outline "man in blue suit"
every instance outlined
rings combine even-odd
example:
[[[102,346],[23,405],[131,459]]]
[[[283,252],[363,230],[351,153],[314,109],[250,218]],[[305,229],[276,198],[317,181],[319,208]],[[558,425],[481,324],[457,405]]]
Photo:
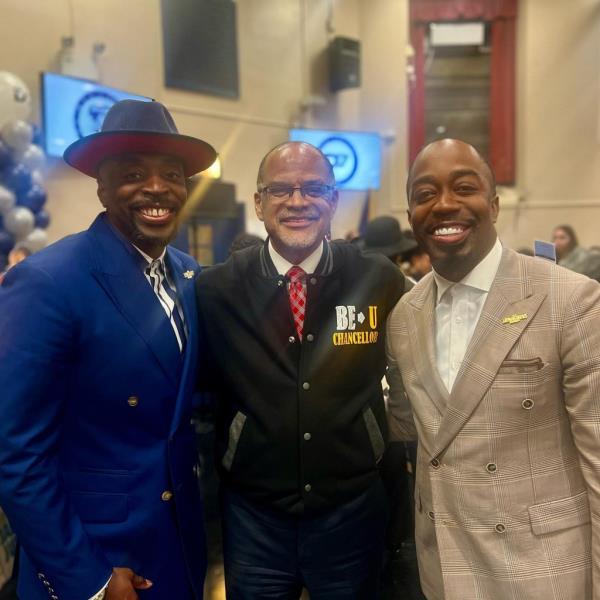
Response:
[[[208,167],[217,156],[212,147],[200,140],[179,134],[167,109],[157,102],[120,101],[108,112],[101,132],[79,140],[65,151],[65,161],[98,182],[98,196],[105,209],[86,231],[67,237],[26,260],[8,273],[0,290],[0,501],[22,546],[18,594],[25,600],[85,600],[184,599],[201,598],[206,563],[201,508],[194,471],[195,445],[190,420],[192,392],[197,361],[194,280],[199,265],[189,256],[167,245],[174,235],[186,197],[186,178]]]

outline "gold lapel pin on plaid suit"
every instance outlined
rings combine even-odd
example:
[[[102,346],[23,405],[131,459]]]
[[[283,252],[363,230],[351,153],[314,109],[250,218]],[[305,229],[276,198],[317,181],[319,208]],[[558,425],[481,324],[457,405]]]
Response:
[[[515,324],[519,322],[527,319],[528,317],[527,313],[522,313],[520,314],[515,314],[507,316],[502,319],[502,323],[505,324]]]
[[[191,270],[188,270],[183,273],[183,276],[187,279],[192,279],[194,274],[195,273]]]

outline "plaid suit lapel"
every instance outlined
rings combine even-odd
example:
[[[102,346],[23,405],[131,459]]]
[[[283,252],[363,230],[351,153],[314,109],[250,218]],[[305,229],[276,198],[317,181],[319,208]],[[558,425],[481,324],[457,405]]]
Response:
[[[499,269],[483,309],[456,380],[451,392],[447,408],[439,428],[434,444],[434,456],[441,454],[466,423],[492,383],[501,364],[521,335],[531,322],[546,296],[545,294],[533,294],[519,258],[515,252],[505,249]],[[527,317],[513,322],[502,322],[511,315],[527,315]]]
[[[434,333],[435,327],[435,315],[436,287],[433,277],[429,276],[428,280],[418,289],[420,293],[414,295],[409,304],[413,319],[408,319],[408,326],[410,333],[410,338],[415,349],[413,353],[416,371],[420,380],[440,414],[444,414],[449,398],[449,394],[439,374],[436,364]]]

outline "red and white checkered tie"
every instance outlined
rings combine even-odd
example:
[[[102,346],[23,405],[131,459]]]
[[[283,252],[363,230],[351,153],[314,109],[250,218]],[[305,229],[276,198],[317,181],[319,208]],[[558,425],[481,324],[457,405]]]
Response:
[[[292,266],[286,274],[289,279],[289,301],[299,339],[302,340],[303,327],[304,323],[306,306],[306,294],[305,283],[306,274],[304,270],[298,266]]]

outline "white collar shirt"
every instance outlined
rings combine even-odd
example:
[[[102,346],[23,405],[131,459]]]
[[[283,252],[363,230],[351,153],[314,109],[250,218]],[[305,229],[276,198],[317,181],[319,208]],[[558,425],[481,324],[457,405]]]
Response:
[[[294,265],[281,256],[274,248],[270,239],[268,245],[269,254],[274,265],[279,275],[286,275],[290,268]],[[297,266],[303,269],[305,273],[310,274],[314,273],[321,259],[323,252],[323,243],[321,243],[316,250]]]
[[[183,347],[187,336],[187,325],[185,321],[183,310],[179,299],[177,295],[177,290],[175,282],[170,274],[165,261],[166,251],[166,247],[160,256],[154,259],[141,250],[137,246],[133,245],[134,247],[147,262],[149,268],[144,269],[144,274],[148,282],[151,286],[154,292],[170,322],[176,338],[180,351],[183,351]],[[169,294],[165,287],[165,283],[162,278],[166,279],[166,284],[174,294],[174,298]],[[177,311],[182,330],[177,324],[174,312]]]
[[[501,261],[503,247],[497,238],[494,246],[482,261],[460,281],[455,283],[444,278],[434,270],[433,275],[437,290],[435,314],[435,336],[437,369],[448,391],[451,391],[464,358]]]

